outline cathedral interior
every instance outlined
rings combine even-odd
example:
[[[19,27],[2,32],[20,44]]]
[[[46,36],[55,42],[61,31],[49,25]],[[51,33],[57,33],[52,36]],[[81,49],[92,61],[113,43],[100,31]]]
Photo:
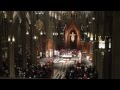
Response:
[[[34,78],[41,79],[120,79],[120,47],[119,49],[120,43],[119,39],[120,37],[120,12],[114,11],[0,11],[0,79],[36,79]]]

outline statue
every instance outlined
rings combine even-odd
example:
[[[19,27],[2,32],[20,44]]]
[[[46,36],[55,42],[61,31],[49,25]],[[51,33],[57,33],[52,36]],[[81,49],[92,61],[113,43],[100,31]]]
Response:
[[[76,35],[73,31],[71,35],[70,33],[71,41],[74,42],[75,40],[75,35]]]

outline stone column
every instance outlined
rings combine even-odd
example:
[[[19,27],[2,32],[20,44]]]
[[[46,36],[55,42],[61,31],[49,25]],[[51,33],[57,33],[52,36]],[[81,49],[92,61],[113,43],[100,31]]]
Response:
[[[32,29],[33,25],[31,23],[30,28],[30,49],[31,53],[30,58],[30,60],[31,58],[30,63],[33,63],[34,59],[33,61],[33,52],[34,54],[33,49],[33,27]]]
[[[22,62],[23,66],[22,64],[23,69],[26,69],[26,60],[27,62],[26,57],[26,20],[25,11],[24,11],[22,12],[21,13],[21,17],[22,21],[20,25],[21,25],[22,39],[22,61],[23,63]]]
[[[108,52],[108,50],[106,50],[104,58],[103,67],[104,65],[103,69],[104,68],[103,72],[104,74],[104,79],[110,79],[111,77],[111,52]]]
[[[14,59],[14,43],[9,42],[9,56],[10,68],[10,77],[13,78],[15,77],[15,69],[14,64],[15,66]]]
[[[9,56],[10,69],[10,77],[13,78],[15,77],[15,69],[14,56],[14,41],[13,43],[12,38],[14,35],[13,24],[13,20],[11,16],[12,12],[8,13],[11,14],[9,16],[9,18],[10,16],[8,25],[9,27],[9,33],[10,37],[9,46],[9,52],[8,56],[9,54],[8,58]]]
[[[104,34],[104,27],[103,22],[104,18],[102,16],[104,12],[100,12],[102,11],[98,12],[97,11],[96,21],[97,19],[96,24],[96,30],[97,28],[96,35],[97,36],[96,40],[97,38],[96,43],[96,49],[97,47],[96,56],[96,61],[95,59],[96,63],[96,64],[98,72],[98,77],[99,79],[103,79],[103,74],[104,64],[103,66],[104,62],[104,53],[105,55],[104,50],[100,49],[99,46],[99,41],[98,36],[100,35],[104,37],[103,32]]]
[[[36,53],[36,43],[34,39],[33,38],[35,33],[36,27],[35,28],[36,20],[34,11],[31,11],[30,13],[31,17],[31,21],[30,30],[30,41],[31,55],[31,59],[30,63],[33,64],[35,63],[37,58]]]
[[[93,28],[92,26],[93,32],[93,42],[94,40],[93,49],[93,65],[96,66],[97,53],[97,48],[98,50],[97,46],[98,46],[96,37],[97,35],[96,36],[97,32],[96,29],[97,31],[97,18],[96,13],[98,12],[94,12],[95,16],[94,14],[95,18],[95,20],[93,22]]]
[[[46,17],[46,23],[47,21],[46,26],[47,31],[45,32],[47,32],[46,37],[46,50],[48,50],[48,41],[54,42],[53,43],[53,44],[51,44],[54,50],[54,45],[55,42],[53,40],[53,31],[56,31],[54,30],[55,28],[55,24],[54,26],[53,18],[48,15],[50,14],[47,14]],[[51,49],[52,49],[52,48],[51,47]]]
[[[15,48],[15,51],[14,49],[15,53],[15,60],[16,66],[19,66],[20,65],[18,60],[19,60],[18,56],[19,50],[18,45],[19,47],[18,42],[20,38],[18,38],[19,34],[18,32],[20,31],[18,31],[20,22],[19,21],[17,17],[17,19],[14,23],[14,27],[15,35],[15,46],[14,44]]]
[[[98,64],[96,64],[98,72],[98,79],[103,79],[103,68],[104,56],[104,51],[102,50],[98,50],[97,53],[97,59],[96,63]]]
[[[2,76],[2,44],[1,46],[2,42],[2,33],[0,33],[0,76]],[[2,17],[3,19],[2,15],[3,16],[0,12],[0,32],[2,32]]]
[[[104,19],[105,17],[104,22],[104,27],[105,41],[105,53],[103,67],[104,65],[103,69],[104,67],[103,73],[104,71],[104,79],[110,79],[111,77],[111,62],[112,64],[111,59],[112,61],[111,49],[109,47],[109,38],[111,38],[112,22],[112,18],[113,20],[112,13],[112,12],[105,11],[107,12],[105,12],[105,16]]]
[[[111,78],[114,79],[120,79],[120,12],[118,11],[114,11],[113,14],[113,23],[112,38],[112,61],[111,64],[112,62],[111,68],[112,66]]]

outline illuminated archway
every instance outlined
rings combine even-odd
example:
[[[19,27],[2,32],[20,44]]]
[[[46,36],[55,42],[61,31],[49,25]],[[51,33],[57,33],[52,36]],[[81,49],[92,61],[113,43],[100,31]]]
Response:
[[[65,47],[66,49],[69,48],[70,44],[70,37],[69,39],[71,31],[74,31],[77,35],[77,47],[75,48],[80,49],[80,31],[77,26],[73,19],[72,18],[70,25],[67,26],[65,30]]]

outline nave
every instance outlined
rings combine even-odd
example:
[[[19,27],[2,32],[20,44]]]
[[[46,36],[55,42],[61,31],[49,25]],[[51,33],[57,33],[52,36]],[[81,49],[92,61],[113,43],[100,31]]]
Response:
[[[92,65],[92,62],[86,60],[82,58],[81,57],[82,61],[80,63],[80,61],[76,59],[78,58],[70,57],[72,58],[68,57],[70,58],[62,57],[63,58],[59,57],[54,57],[50,58],[51,57],[47,58],[41,58],[37,60],[36,64],[32,65],[34,64],[30,65],[31,64],[27,63],[27,69],[25,70],[21,69],[23,68],[17,67],[16,66],[15,72],[16,78],[21,79],[97,79],[98,77],[97,75],[98,73],[96,69],[97,68]]]
[[[99,78],[98,79],[120,79],[120,54],[119,56],[120,50],[119,48],[120,44],[119,40],[120,34],[120,12],[114,11],[0,11],[0,78],[11,78],[15,79],[18,78],[22,78],[34,79],[32,78],[60,79],[81,79],[85,78],[90,79],[94,77],[93,73],[97,74],[94,76]],[[71,52],[72,49],[81,52],[76,56],[76,52]],[[88,66],[95,67],[95,71]],[[58,51],[61,52],[61,51],[65,52],[64,54],[58,53]],[[79,62],[81,66],[77,66],[77,62]]]

